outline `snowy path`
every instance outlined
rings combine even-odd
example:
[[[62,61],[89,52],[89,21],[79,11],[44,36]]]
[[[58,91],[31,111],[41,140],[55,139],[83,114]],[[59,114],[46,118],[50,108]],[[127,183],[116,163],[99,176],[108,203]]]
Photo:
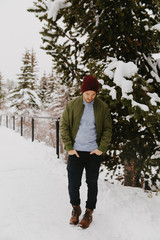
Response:
[[[77,227],[72,227],[68,224],[71,212],[71,208],[68,197],[67,188],[66,166],[62,160],[56,159],[55,151],[52,147],[47,147],[44,143],[32,142],[21,137],[16,133],[6,128],[0,127],[0,240],[87,240],[160,240],[160,195],[150,198],[140,189],[113,185],[106,183],[101,179],[99,181],[99,195],[97,208],[94,214],[94,220],[89,229],[82,230]],[[86,188],[84,183],[82,189],[82,208],[84,211],[85,196]]]

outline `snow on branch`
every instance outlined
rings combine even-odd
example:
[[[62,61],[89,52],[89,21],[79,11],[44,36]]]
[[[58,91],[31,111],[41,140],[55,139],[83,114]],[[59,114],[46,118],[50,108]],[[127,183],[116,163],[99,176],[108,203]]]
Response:
[[[152,30],[156,30],[160,32],[160,23],[157,24],[152,27]]]
[[[55,21],[59,10],[64,8],[72,6],[71,5],[71,3],[65,3],[65,0],[56,0],[53,2],[50,0],[47,1],[48,11],[48,19],[52,18],[53,21]]]
[[[129,79],[135,75],[138,71],[138,69],[136,65],[132,62],[128,62],[126,63],[122,61],[115,61],[111,63],[110,63],[106,69],[105,68],[104,74],[108,76],[111,80],[112,79],[116,86],[120,87],[122,92],[122,98],[130,100],[132,104],[132,107],[136,106],[140,107],[143,111],[149,111],[149,110],[148,106],[139,103],[135,101],[134,102],[132,91],[133,93],[133,83],[131,80],[127,80]],[[107,89],[110,90],[110,94],[112,97],[112,99],[115,99],[115,89],[114,87],[110,87],[106,85],[103,85],[103,89]]]
[[[157,102],[159,102],[160,104],[160,98],[157,93],[147,93],[147,95],[152,99],[150,100],[152,105],[157,106]]]
[[[115,98],[116,100],[116,92],[115,87],[111,87],[107,85],[103,85],[103,89],[106,89],[110,91],[110,95],[114,101]]]
[[[111,63],[110,63],[108,67],[105,69],[104,74],[108,76],[111,79],[113,79],[113,82],[122,89],[122,97],[124,98],[128,98],[128,93],[131,93],[133,90],[132,86],[133,84],[131,80],[127,80],[126,78],[130,78],[136,74],[138,70],[137,66],[132,62],[124,63],[126,62],[120,61],[116,61]],[[106,86],[103,86],[103,88],[106,88]]]
[[[156,66],[153,62],[151,58],[152,57],[146,57],[144,53],[143,55],[144,57],[147,62],[152,69],[151,73],[150,71],[152,77],[159,83],[160,81],[160,79],[158,71]],[[157,60],[157,65],[159,69],[160,63],[158,59],[157,58],[156,62]]]

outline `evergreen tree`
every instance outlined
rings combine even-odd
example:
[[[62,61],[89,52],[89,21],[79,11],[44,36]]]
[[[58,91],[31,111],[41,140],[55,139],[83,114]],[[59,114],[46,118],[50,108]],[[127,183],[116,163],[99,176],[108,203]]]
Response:
[[[113,121],[113,136],[111,144],[109,156],[106,156],[107,164],[110,169],[116,169],[121,163],[125,168],[125,185],[139,186],[142,179],[147,181],[146,177],[150,176],[150,180],[155,184],[155,174],[157,180],[159,169],[159,160],[155,155],[160,148],[160,137],[159,130],[160,118],[158,112],[160,108],[160,99],[157,93],[150,91],[150,83],[153,79],[148,82],[143,79],[139,74],[135,74],[129,81],[125,75],[123,75],[123,82],[124,86],[121,88],[119,84],[115,84],[116,74],[121,66],[121,62],[116,62],[117,65],[113,70],[110,66],[106,69],[105,73],[108,77],[103,87],[106,90],[102,90],[101,97],[109,104],[112,111]],[[132,88],[131,92],[127,92],[127,84],[132,84]],[[126,63],[123,62],[124,68],[132,67],[130,63],[128,67]],[[153,167],[157,166],[157,173],[153,172]],[[110,71],[107,70],[112,69],[112,78]],[[125,69],[121,69],[122,73]],[[113,79],[112,85],[111,83],[111,79]]]
[[[63,84],[64,85],[59,84],[58,77],[57,77],[56,81],[54,81],[54,88],[52,88],[53,86],[52,84],[50,89],[49,87],[48,90],[48,94],[47,92],[48,99],[48,103],[47,110],[52,113],[54,117],[59,118],[61,115],[63,111],[64,107],[66,104],[69,98],[70,89],[69,89],[67,85]],[[51,78],[52,80],[55,80],[55,78]],[[53,91],[50,90],[54,89],[53,90]]]
[[[56,69],[59,72],[63,72],[63,80],[72,86],[74,80],[79,83],[80,78],[86,71],[86,65],[91,59],[102,60],[102,58],[105,62],[107,57],[115,57],[121,60],[128,61],[132,60],[137,61],[141,66],[141,61],[138,61],[143,57],[142,53],[147,55],[159,51],[159,34],[153,27],[160,21],[159,12],[158,1],[148,1],[144,3],[141,1],[128,0],[115,2],[111,0],[107,1],[96,1],[98,0],[86,1],[83,0],[79,1],[57,1],[58,0],[52,1],[38,0],[34,2],[36,8],[28,10],[36,13],[35,14],[40,20],[45,22],[43,29],[41,33],[44,44],[43,48],[53,57]]]
[[[4,101],[5,95],[4,89],[3,78],[1,72],[0,73],[0,109],[2,109]]]
[[[41,79],[40,80],[39,92],[39,96],[41,100],[43,106],[45,106],[45,105],[47,102],[47,98],[48,84],[48,76],[47,78],[45,71]]]
[[[59,22],[55,22],[52,18],[48,18],[48,10],[50,9],[55,15],[55,19],[57,14],[56,10],[54,13],[54,2],[42,0],[37,0],[39,1],[34,2],[35,8],[28,11],[35,12],[36,17],[40,18],[40,21],[44,20],[45,22],[43,29],[41,33],[42,35],[43,45],[42,49],[46,50],[47,54],[49,54],[53,57],[54,61],[53,62],[53,66],[56,71],[59,75],[60,83],[64,83],[71,87],[73,86],[77,87],[80,83],[80,79],[84,72],[84,65],[81,60],[82,59],[81,52],[81,47],[77,38],[68,31],[63,28],[63,23],[61,18]],[[63,1],[55,1],[56,4],[58,4],[58,7],[63,8]]]
[[[160,119],[159,115],[160,111],[160,66],[158,62],[153,59],[152,54],[160,52],[160,33],[159,29],[160,17],[160,8],[158,0],[153,1],[151,0],[145,2],[138,0],[115,1],[110,0],[104,1],[95,0],[87,1],[82,0],[54,1],[38,0],[34,2],[34,9],[29,9],[41,20],[45,22],[43,29],[41,33],[44,44],[43,49],[52,56],[57,70],[61,74],[63,82],[71,86],[79,87],[81,76],[89,72],[98,78],[103,79],[102,89],[99,96],[108,103],[111,109],[113,120],[113,136],[109,152],[106,156],[106,165],[110,168],[115,170],[121,163],[125,168],[125,185],[139,186],[141,177],[145,178],[149,177],[152,183],[155,184],[160,170],[159,160],[156,153],[160,150],[160,137],[159,132]],[[156,166],[156,172],[151,170]]]
[[[50,98],[53,93],[55,89],[55,78],[56,74],[55,76],[54,72],[52,68],[52,72],[49,74],[48,79],[48,94],[47,92],[48,98],[48,102],[51,102]]]
[[[7,78],[5,85],[5,90],[6,88],[7,92],[11,92],[15,87],[16,84],[15,81],[8,79]]]
[[[30,55],[31,67],[31,71],[30,69],[31,75],[31,88],[32,90],[36,90],[37,86],[38,76],[37,78],[38,67],[37,69],[38,63],[36,58],[36,54],[33,48],[32,49]]]
[[[14,90],[12,92],[8,97],[11,102],[11,107],[15,107],[19,110],[24,111],[31,108],[39,108],[40,104],[40,101],[38,96],[36,92],[37,90],[37,79],[35,70],[36,66],[36,57],[34,52],[30,53],[30,51],[26,49],[24,56],[23,54],[22,63],[22,67],[20,68],[21,72],[22,73],[18,74],[18,83]]]

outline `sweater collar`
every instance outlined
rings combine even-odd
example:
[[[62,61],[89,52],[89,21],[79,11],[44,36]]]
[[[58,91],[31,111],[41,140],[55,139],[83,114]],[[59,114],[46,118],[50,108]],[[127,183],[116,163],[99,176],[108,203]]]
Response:
[[[83,104],[86,106],[93,106],[94,102],[93,100],[91,103],[87,103],[83,98]]]
[[[83,105],[85,105],[86,102],[86,104],[88,103],[83,100],[83,95],[81,95],[80,98]],[[92,103],[94,106],[97,101],[97,95]],[[84,102],[85,102],[85,103],[84,104]]]

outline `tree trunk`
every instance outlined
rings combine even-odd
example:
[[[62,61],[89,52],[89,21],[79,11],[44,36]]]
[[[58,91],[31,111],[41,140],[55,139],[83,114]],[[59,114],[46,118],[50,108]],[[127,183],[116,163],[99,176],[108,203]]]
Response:
[[[125,159],[124,162],[124,185],[127,186],[136,187],[140,187],[139,179],[140,177],[137,170],[136,171],[135,163],[135,159],[129,159],[131,160]]]

